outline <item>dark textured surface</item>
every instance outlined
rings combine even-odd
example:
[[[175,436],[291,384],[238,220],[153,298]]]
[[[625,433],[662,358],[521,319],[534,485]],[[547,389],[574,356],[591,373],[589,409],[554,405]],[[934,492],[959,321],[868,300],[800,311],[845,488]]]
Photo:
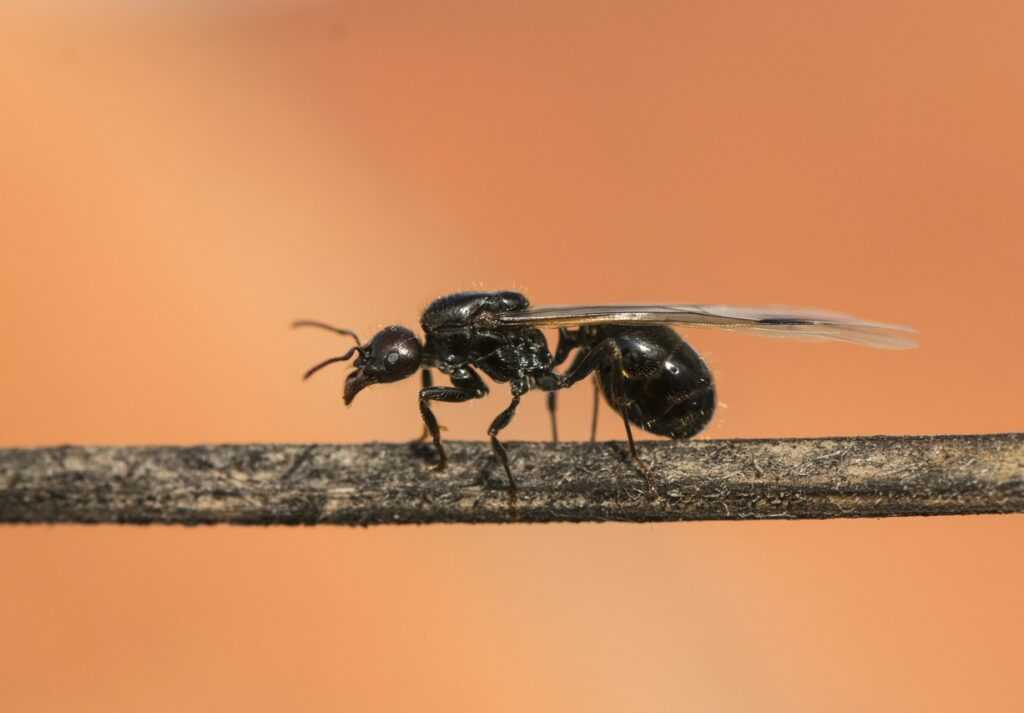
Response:
[[[509,453],[521,488],[512,497],[485,442],[449,442],[450,469],[441,473],[431,469],[432,452],[402,444],[328,445],[221,445],[186,447],[64,447],[0,450],[0,522],[319,524],[360,524],[454,522],[651,521],[726,519],[866,517],[908,515],[1024,512],[1024,434],[995,435],[657,442],[637,444],[652,474],[652,492],[620,443],[509,443]]]

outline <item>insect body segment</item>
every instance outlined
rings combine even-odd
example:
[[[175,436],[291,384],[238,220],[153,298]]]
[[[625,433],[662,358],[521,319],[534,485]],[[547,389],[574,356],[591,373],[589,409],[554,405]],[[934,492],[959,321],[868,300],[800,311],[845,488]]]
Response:
[[[295,326],[315,326],[355,339],[356,345],[343,355],[322,362],[306,372],[306,378],[330,363],[345,361],[358,354],[344,387],[346,406],[367,386],[401,380],[422,369],[423,385],[419,393],[419,409],[425,426],[439,453],[439,469],[448,463],[431,402],[461,402],[483,397],[489,390],[478,371],[497,383],[510,383],[512,402],[494,418],[488,430],[494,453],[515,488],[507,453],[498,436],[514,416],[522,396],[533,388],[547,391],[555,440],[556,393],[589,376],[594,376],[607,402],[622,416],[633,457],[638,461],[630,425],[677,440],[698,434],[711,420],[715,407],[715,390],[711,372],[701,358],[669,325],[711,326],[776,336],[842,341],[883,348],[905,348],[915,345],[905,334],[909,328],[858,320],[844,315],[788,308],[752,308],[706,305],[663,305],[530,308],[527,298],[518,292],[461,292],[436,299],[425,311],[420,321],[425,337],[422,343],[411,330],[398,326],[386,327],[364,346],[353,332],[317,322],[295,322]],[[560,336],[553,356],[540,327],[558,327]],[[435,386],[429,374],[432,367],[448,377],[452,386]],[[572,356],[572,361],[563,372],[555,370]]]
[[[715,391],[711,373],[699,355],[672,330],[665,327],[602,327],[597,331],[604,339],[611,340],[621,358],[621,380],[614,373],[614,364],[603,363],[599,371],[601,388],[607,401],[632,423],[649,432],[676,439],[687,438],[697,434],[711,421],[715,407]]]

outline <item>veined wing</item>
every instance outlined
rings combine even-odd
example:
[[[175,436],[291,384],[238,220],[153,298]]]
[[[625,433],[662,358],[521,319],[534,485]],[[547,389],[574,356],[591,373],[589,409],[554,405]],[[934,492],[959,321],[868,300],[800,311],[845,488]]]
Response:
[[[564,327],[649,324],[666,325],[682,325],[744,331],[766,336],[801,339],[839,341],[878,348],[903,349],[915,347],[917,343],[907,335],[915,331],[910,327],[862,320],[848,315],[818,310],[780,306],[752,307],[713,305],[682,304],[669,305],[550,306],[497,315],[498,322],[507,325],[545,327]]]

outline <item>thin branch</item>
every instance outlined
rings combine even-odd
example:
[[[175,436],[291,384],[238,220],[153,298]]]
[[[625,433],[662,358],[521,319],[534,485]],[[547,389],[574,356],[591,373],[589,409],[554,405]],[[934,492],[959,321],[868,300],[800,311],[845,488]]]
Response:
[[[1024,512],[1024,434],[958,436],[643,442],[638,447],[651,475],[651,490],[621,443],[509,443],[509,451],[520,488],[513,496],[486,443],[449,442],[450,466],[444,473],[431,469],[433,451],[404,444],[326,445],[223,445],[188,447],[65,447],[0,450],[0,522],[40,523],[61,522],[97,523],[378,524],[382,523],[728,520],[775,518],[819,518]]]

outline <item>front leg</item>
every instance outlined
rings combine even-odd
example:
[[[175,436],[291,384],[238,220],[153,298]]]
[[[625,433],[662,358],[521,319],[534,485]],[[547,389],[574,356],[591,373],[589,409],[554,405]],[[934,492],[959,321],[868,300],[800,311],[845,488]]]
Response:
[[[423,421],[432,438],[439,455],[438,469],[443,470],[447,464],[447,457],[441,439],[439,425],[429,405],[429,401],[454,402],[462,402],[485,396],[488,392],[487,387],[477,373],[468,367],[464,367],[455,371],[450,375],[454,387],[442,387],[426,386],[419,391],[419,407]]]
[[[433,386],[433,381],[432,374],[429,368],[423,368],[421,371],[421,390],[429,388]],[[424,442],[430,435],[426,425],[424,422],[421,434],[410,443],[414,445]],[[439,430],[446,430],[444,426],[439,426]]]

